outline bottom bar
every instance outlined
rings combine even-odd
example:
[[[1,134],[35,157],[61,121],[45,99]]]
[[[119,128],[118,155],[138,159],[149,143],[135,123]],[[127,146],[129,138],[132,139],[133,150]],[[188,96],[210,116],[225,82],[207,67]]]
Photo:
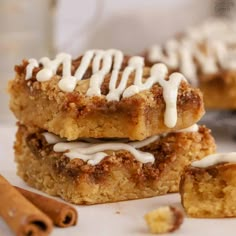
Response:
[[[150,197],[178,191],[180,178],[183,169],[193,161],[201,159],[207,155],[215,152],[215,143],[209,129],[204,126],[200,126],[196,131],[183,130],[180,132],[166,134],[158,137],[151,143],[147,144],[141,148],[137,148],[138,152],[142,152],[148,153],[154,157],[154,162],[143,163],[138,160],[128,151],[123,149],[119,150],[105,150],[107,156],[98,163],[94,165],[89,164],[80,158],[71,158],[67,156],[67,151],[62,152],[54,151],[57,139],[54,135],[54,140],[47,140],[43,131],[36,131],[31,127],[19,125],[15,145],[15,158],[18,165],[18,175],[30,185],[49,194],[59,196],[68,201],[77,204],[95,204],[99,203],[112,202]],[[88,145],[95,140],[88,139],[84,141],[84,146]],[[70,145],[78,147],[77,142],[65,142]],[[109,142],[109,140],[96,140],[102,142]],[[114,142],[121,142],[121,140],[111,140]],[[124,143],[128,140],[122,140]]]

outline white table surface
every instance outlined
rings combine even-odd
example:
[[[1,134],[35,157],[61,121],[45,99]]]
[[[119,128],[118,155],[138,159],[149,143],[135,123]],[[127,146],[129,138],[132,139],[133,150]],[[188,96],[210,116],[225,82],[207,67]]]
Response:
[[[127,201],[118,203],[105,204],[92,206],[80,206],[76,207],[79,213],[79,221],[77,226],[65,229],[54,228],[52,236],[73,235],[73,236],[80,235],[86,236],[88,235],[105,236],[138,235],[142,236],[149,235],[143,216],[147,212],[163,205],[172,205],[181,207],[179,194],[170,194],[168,195],[140,200]],[[193,219],[185,217],[182,227],[170,235],[182,235],[193,236],[206,235],[210,236],[235,235],[236,229],[236,218],[226,219]],[[16,128],[11,125],[6,125],[0,124],[0,173],[13,184],[34,191],[36,191],[25,184],[16,174],[16,167],[13,158],[13,145],[15,132]],[[219,152],[236,151],[235,145],[236,141],[233,141],[223,128],[222,130],[218,130],[215,134]],[[1,218],[0,219],[0,236],[13,236],[13,235]]]

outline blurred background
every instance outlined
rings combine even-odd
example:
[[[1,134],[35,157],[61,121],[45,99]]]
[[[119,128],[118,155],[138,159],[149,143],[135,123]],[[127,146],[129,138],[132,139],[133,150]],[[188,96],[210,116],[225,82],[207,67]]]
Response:
[[[226,15],[231,16],[236,14],[235,7],[235,1],[229,0],[208,0],[204,1],[192,0],[85,0],[0,0],[0,123],[13,123],[14,120],[8,108],[7,83],[14,75],[14,65],[20,63],[23,58],[34,58],[38,59],[43,56],[53,57],[57,52],[61,51],[70,53],[75,57],[82,53],[87,49],[92,48],[99,48],[103,49],[112,48],[120,49],[127,53],[131,54],[143,52],[146,48],[155,43],[161,43],[170,37],[184,30],[188,27],[197,24],[214,15]]]

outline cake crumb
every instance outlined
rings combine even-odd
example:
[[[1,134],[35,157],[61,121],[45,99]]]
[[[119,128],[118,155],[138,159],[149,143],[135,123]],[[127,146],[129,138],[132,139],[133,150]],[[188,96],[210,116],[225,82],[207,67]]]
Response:
[[[172,232],[178,229],[183,222],[184,216],[183,218],[183,213],[177,208],[170,206],[164,206],[147,213],[144,217],[148,226],[150,232],[154,234],[158,234]]]

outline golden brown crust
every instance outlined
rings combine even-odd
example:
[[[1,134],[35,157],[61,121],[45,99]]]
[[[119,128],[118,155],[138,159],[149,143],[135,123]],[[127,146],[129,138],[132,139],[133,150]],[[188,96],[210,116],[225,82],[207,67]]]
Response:
[[[25,67],[21,66],[16,69],[17,73],[15,79],[9,83],[9,91],[11,95],[10,107],[18,119],[23,123],[30,126],[35,126],[44,129],[71,140],[81,137],[106,138],[128,138],[132,140],[141,140],[152,135],[163,133],[188,127],[197,122],[204,114],[204,110],[202,96],[199,90],[191,88],[187,83],[182,82],[179,89],[177,102],[178,118],[176,126],[172,129],[168,128],[164,123],[164,117],[165,105],[162,88],[156,83],[151,90],[141,92],[131,97],[122,99],[118,102],[115,101],[107,102],[104,95],[106,95],[108,90],[109,74],[106,78],[102,86],[102,96],[98,97],[87,97],[85,93],[89,85],[89,79],[79,81],[77,86],[74,92],[69,93],[61,92],[57,84],[61,77],[57,75],[50,80],[45,82],[40,82],[36,81],[34,76],[29,80],[25,80]],[[149,68],[145,68],[145,76],[149,75]],[[130,80],[134,79],[133,73]]]
[[[187,214],[192,217],[201,218],[211,218],[236,217],[236,207],[235,209],[236,201],[235,195],[236,189],[235,187],[236,183],[236,164],[230,163],[222,163],[203,168],[199,168],[190,166],[186,167],[185,171],[181,177],[180,185],[180,189],[181,201],[184,208]]]
[[[55,153],[52,149],[52,145],[48,145],[40,133],[32,133],[33,129],[29,130],[26,126],[20,125],[17,134],[15,146],[15,158],[18,165],[18,174],[29,184],[50,194],[60,196],[66,200],[78,204],[90,204],[119,201],[154,196],[171,192],[176,192],[178,189],[180,174],[185,166],[195,160],[200,159],[209,154],[215,152],[215,144],[209,130],[204,127],[200,127],[199,132],[189,133],[171,133],[151,144],[141,149],[141,150],[153,153],[155,157],[155,164],[149,163],[143,164],[135,160],[133,156],[128,152],[123,150],[112,152],[108,152],[108,156],[101,161],[98,165],[92,166],[79,159],[75,159],[71,160],[61,153]]]

